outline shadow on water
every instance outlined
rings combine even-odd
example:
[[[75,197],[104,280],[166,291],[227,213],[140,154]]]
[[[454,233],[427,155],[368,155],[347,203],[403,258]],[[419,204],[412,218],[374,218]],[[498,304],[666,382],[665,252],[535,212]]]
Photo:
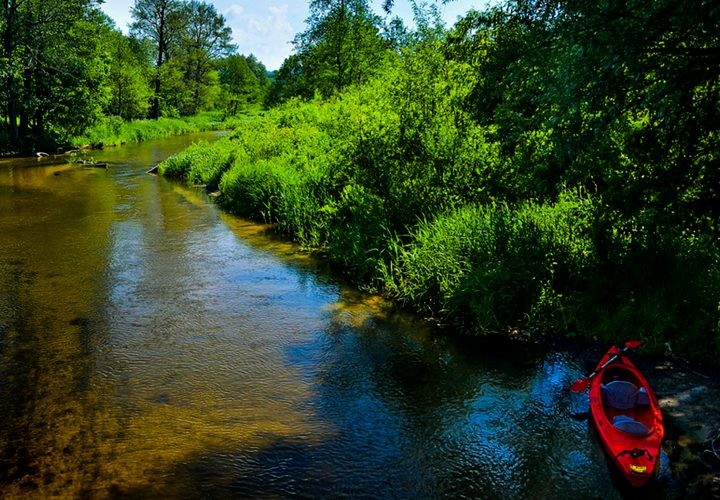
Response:
[[[318,440],[312,434],[268,435],[265,444],[203,450],[162,474],[170,480],[158,485],[127,489],[116,485],[113,490],[117,495],[172,494],[201,494],[219,498],[268,496],[400,498],[462,496],[477,498],[611,498],[617,495],[602,472],[602,451],[578,443],[588,437],[587,423],[569,423],[563,390],[568,378],[563,358],[523,348],[508,360],[506,344],[473,341],[474,352],[468,352],[466,343],[455,343],[414,319],[398,315],[376,315],[365,307],[374,299],[353,293],[343,293],[343,297],[329,313],[328,327],[308,341],[284,350],[288,364],[306,368],[302,372],[313,388],[309,399],[301,403],[303,413],[312,414],[310,429],[325,429],[326,438]]]

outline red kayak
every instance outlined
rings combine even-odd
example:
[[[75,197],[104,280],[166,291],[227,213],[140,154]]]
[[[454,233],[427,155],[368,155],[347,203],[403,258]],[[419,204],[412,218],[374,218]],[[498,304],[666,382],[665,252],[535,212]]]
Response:
[[[662,416],[657,399],[647,381],[635,365],[623,354],[630,346],[630,342],[640,342],[630,341],[622,351],[615,346],[611,347],[598,364],[589,381],[589,398],[591,415],[599,434],[599,438],[606,452],[622,474],[633,487],[642,487],[656,472],[660,462],[660,454],[664,431]]]

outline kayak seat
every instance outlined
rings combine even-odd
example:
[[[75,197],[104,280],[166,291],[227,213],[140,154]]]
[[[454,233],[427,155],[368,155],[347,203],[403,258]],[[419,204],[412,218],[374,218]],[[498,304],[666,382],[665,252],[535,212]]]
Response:
[[[626,415],[618,415],[613,418],[613,426],[623,432],[633,435],[641,436],[649,433],[649,428],[644,424]]]
[[[644,389],[640,389],[632,383],[624,380],[615,380],[601,386],[601,391],[603,402],[606,406],[621,410],[628,410],[634,408],[638,405],[648,405],[649,401],[647,393]]]

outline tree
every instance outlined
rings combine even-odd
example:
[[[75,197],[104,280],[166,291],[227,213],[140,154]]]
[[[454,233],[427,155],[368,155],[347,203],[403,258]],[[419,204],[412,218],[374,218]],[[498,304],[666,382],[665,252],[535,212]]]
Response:
[[[0,25],[2,45],[0,55],[4,110],[7,120],[8,143],[13,150],[30,149],[50,133],[71,132],[93,121],[99,114],[103,99],[104,70],[106,63],[98,49],[99,29],[108,19],[98,13],[95,0],[4,0],[0,5]]]
[[[152,41],[153,45],[155,64],[154,87],[154,95],[152,101],[150,116],[155,119],[159,118],[161,102],[163,97],[162,90],[163,65],[169,60],[171,55],[180,43],[187,24],[186,12],[181,1],[175,0],[136,0],[132,12],[133,22],[131,26],[131,33],[140,39],[147,39]]]
[[[266,105],[271,106],[275,106],[293,97],[311,98],[314,91],[310,84],[308,84],[303,60],[301,56],[297,54],[292,54],[284,60],[281,66],[275,75],[274,79],[266,98]]]
[[[672,0],[663,0],[647,5],[619,2],[585,2],[578,0],[515,0],[486,12],[465,18],[456,34],[457,56],[473,63],[479,76],[477,86],[466,104],[480,122],[496,124],[507,155],[513,155],[524,180],[522,195],[552,199],[566,186],[575,186],[602,194],[607,213],[652,230],[659,237],[667,226],[712,225],[717,233],[720,212],[718,136],[720,81],[720,11],[713,2],[698,2],[692,9]]]
[[[310,84],[324,95],[329,95],[334,92],[341,92],[347,85],[364,82],[378,65],[383,52],[387,49],[388,45],[380,36],[381,19],[372,13],[366,0],[313,0],[310,4],[310,16],[307,22],[309,26],[307,30],[299,35],[295,41],[298,52],[304,60]]]
[[[268,82],[267,73],[263,65],[253,56],[232,55],[219,62],[218,71],[222,88],[222,100],[225,113],[232,116],[237,114],[241,106],[251,103],[263,102],[267,88],[267,83],[263,83],[259,78],[264,77],[264,82]]]
[[[206,3],[193,0],[186,7],[186,25],[180,48],[184,80],[187,87],[186,95],[181,104],[181,113],[185,115],[196,114],[203,106],[208,104],[208,93],[214,79],[210,76],[216,61],[232,52],[236,47],[230,43],[232,33],[230,28],[225,25],[225,18],[218,14],[214,6]]]
[[[270,84],[270,80],[267,69],[253,54],[249,54],[251,55],[245,57],[246,62],[249,68],[253,73],[257,79],[259,84],[261,88],[266,89]]]
[[[391,43],[380,36],[381,19],[372,13],[366,0],[313,0],[310,4],[310,16],[307,21],[308,29],[294,39],[297,54],[284,62],[276,77],[268,98],[269,102],[278,102],[292,96],[310,97],[317,92],[325,96],[342,91],[350,85],[363,83],[376,73]]]
[[[103,112],[107,115],[118,116],[126,120],[146,118],[152,93],[148,76],[151,69],[150,65],[147,61],[137,40],[125,37],[122,33],[113,30],[108,32],[105,37],[108,52],[111,58],[111,62],[108,76],[108,84],[110,98]]]

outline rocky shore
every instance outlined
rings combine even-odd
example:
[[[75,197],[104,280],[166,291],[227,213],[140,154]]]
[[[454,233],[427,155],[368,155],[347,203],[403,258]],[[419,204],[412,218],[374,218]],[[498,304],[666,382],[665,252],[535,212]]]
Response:
[[[685,496],[695,498],[720,498],[720,381],[717,374],[706,374],[694,371],[681,364],[668,361],[656,362],[641,359],[635,362],[646,374],[658,397],[666,426],[666,437],[664,449],[669,458],[670,479]]]

